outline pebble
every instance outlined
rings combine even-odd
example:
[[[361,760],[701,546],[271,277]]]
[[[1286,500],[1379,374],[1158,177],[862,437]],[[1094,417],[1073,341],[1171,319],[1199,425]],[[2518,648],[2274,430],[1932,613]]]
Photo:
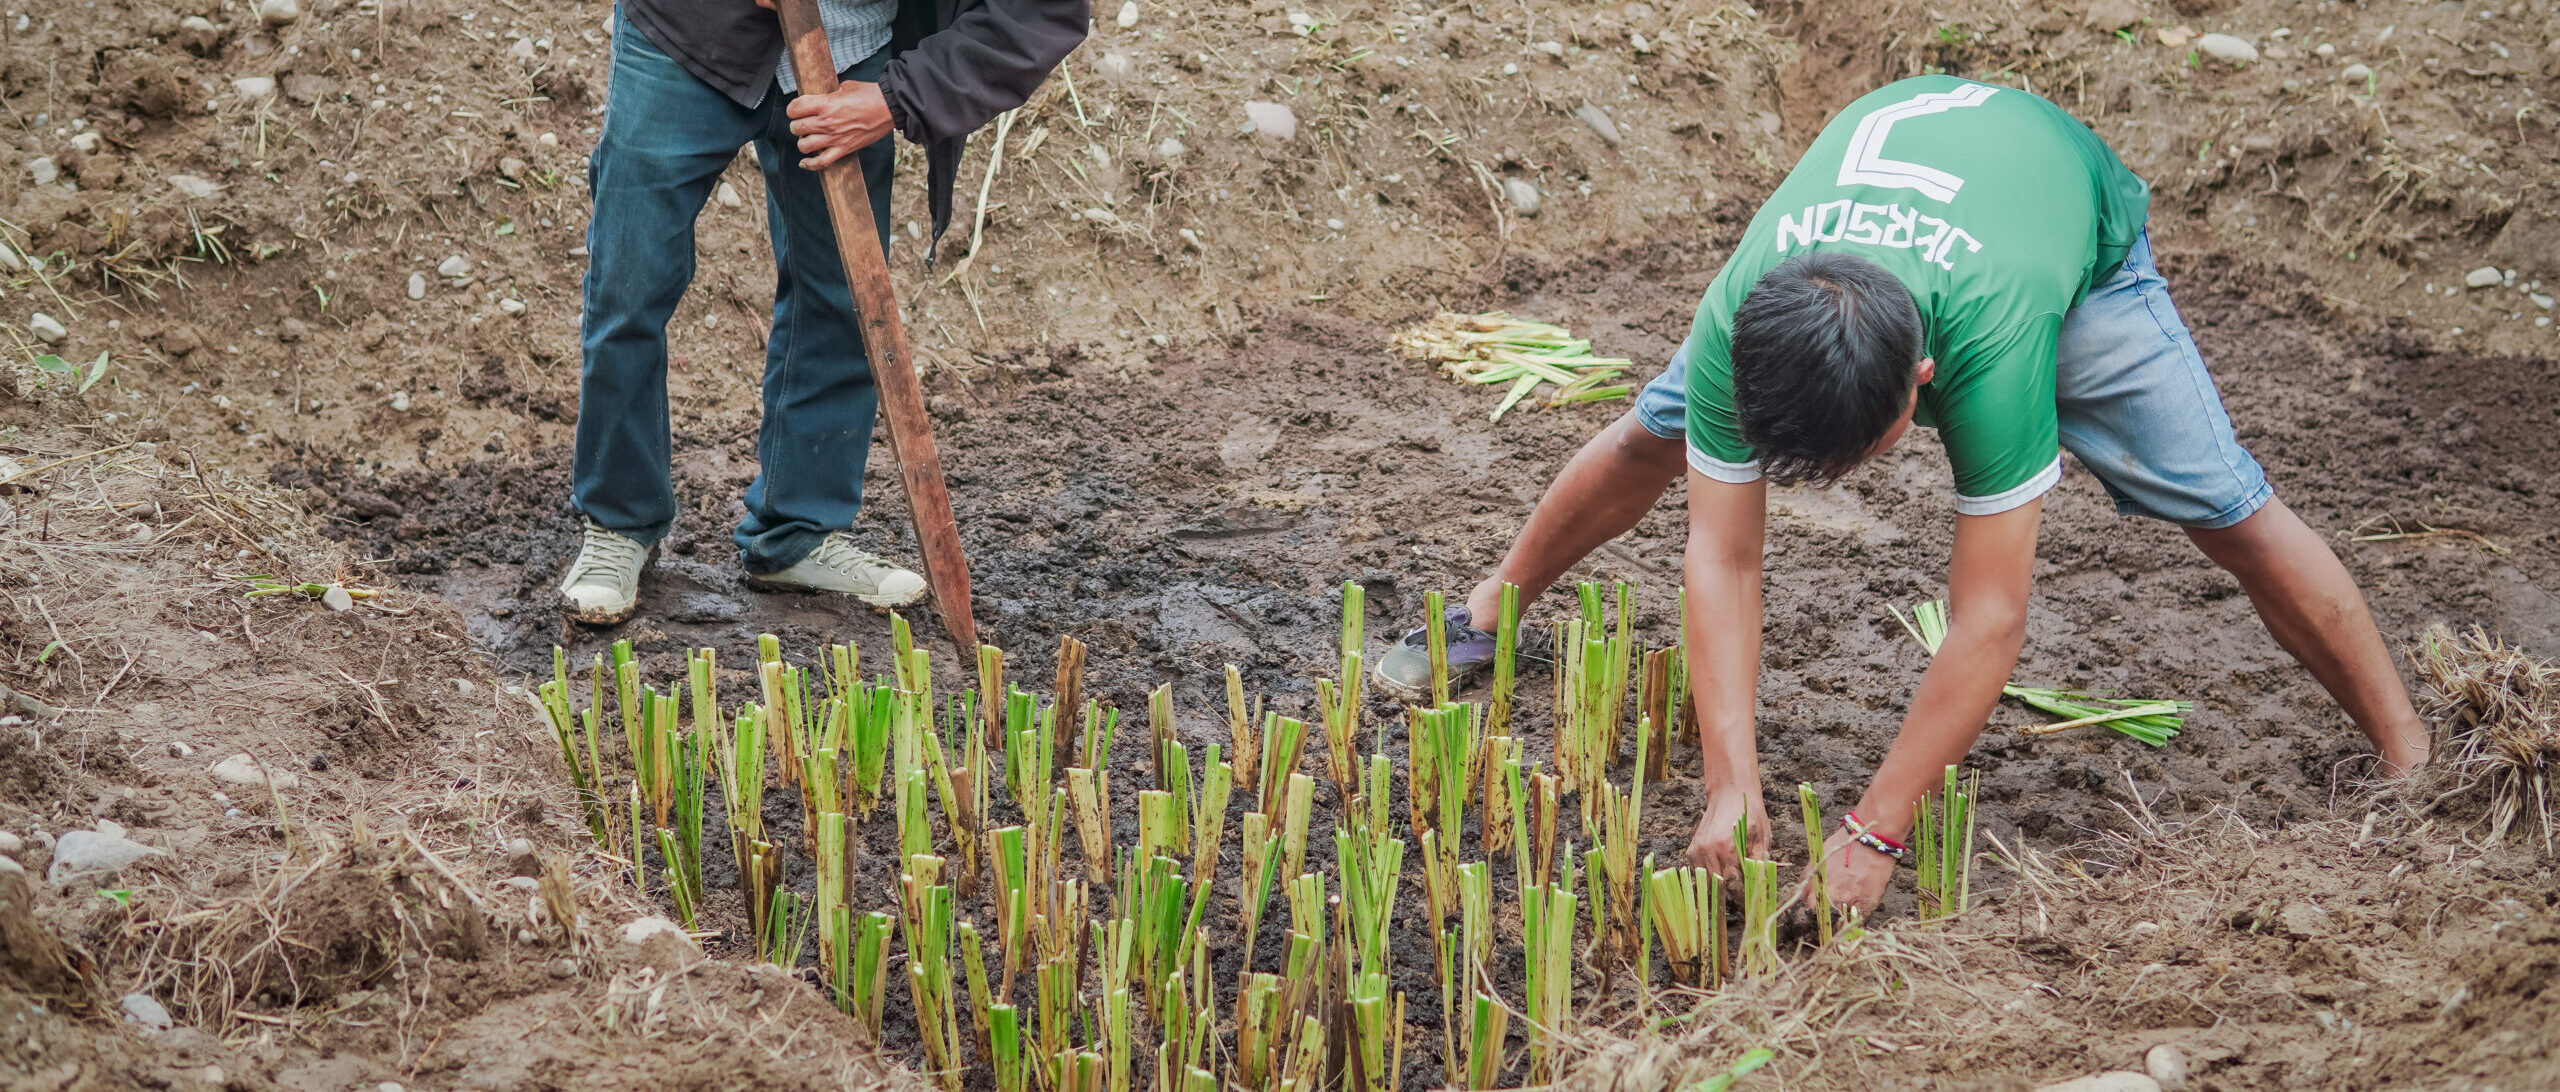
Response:
[[[1601,108],[1593,104],[1586,103],[1576,109],[1573,116],[1587,126],[1606,143],[1612,146],[1620,145],[1623,138],[1613,121]]]
[[[2199,51],[2208,56],[2235,64],[2255,64],[2260,58],[2257,48],[2246,40],[2232,35],[2220,33],[2208,33],[2197,38],[2194,44]]]
[[[521,300],[511,297],[499,299],[498,305],[501,311],[510,315],[521,315],[526,311],[527,305]]]
[[[346,589],[333,585],[325,590],[322,596],[322,602],[327,609],[333,611],[345,611],[351,609],[354,604],[353,598]]]
[[[15,856],[22,852],[24,847],[24,841],[17,834],[0,829],[0,855]]]
[[[1155,153],[1159,159],[1168,160],[1179,159],[1187,150],[1187,146],[1177,139],[1169,136],[1156,146]]]
[[[219,28],[209,20],[199,15],[190,15],[180,21],[178,40],[182,47],[199,54],[209,52],[220,37]]]
[[[1286,143],[1294,137],[1297,125],[1293,111],[1287,105],[1265,101],[1248,101],[1242,105],[1248,121],[1254,131],[1264,138]]]
[[[1134,59],[1124,52],[1112,51],[1103,54],[1094,67],[1104,79],[1117,83],[1126,83],[1134,81],[1138,74],[1138,66]]]
[[[59,342],[67,336],[67,328],[58,320],[44,312],[34,312],[28,321],[28,330],[40,340],[49,344]]]
[[[220,191],[221,186],[207,179],[195,175],[182,173],[169,176],[167,182],[187,198],[200,200],[212,197]]]
[[[1324,222],[1327,228],[1334,231],[1341,231],[1346,227],[1345,222],[1338,218],[1329,218]]]
[[[2464,283],[2467,287],[2480,288],[2496,286],[2505,278],[2502,271],[2494,266],[2482,266],[2472,270],[2465,275]]]
[[[2528,293],[2527,298],[2537,309],[2551,310],[2560,300],[2555,300],[2554,296],[2538,293]]]
[[[1537,186],[1525,179],[1513,177],[1505,179],[1502,186],[1503,193],[1517,212],[1524,216],[1536,216],[1540,208],[1541,200]]]
[[[536,55],[536,47],[531,39],[519,39],[506,51],[509,57],[519,60],[532,60]]]
[[[298,787],[298,777],[288,770],[264,768],[256,759],[246,754],[236,754],[210,767],[208,772],[215,781],[226,784],[253,787],[267,787],[279,791],[288,791]]]
[[[519,837],[508,840],[504,847],[508,855],[507,868],[513,877],[529,877],[537,875],[543,868],[534,844],[528,839]]]
[[[404,390],[396,390],[389,396],[388,403],[389,407],[395,412],[405,413],[410,409],[411,401],[409,393]]]
[[[472,271],[472,263],[462,255],[456,254],[445,259],[435,268],[439,276],[458,279],[468,277]]]
[[[2148,1050],[2144,1058],[2145,1070],[2164,1092],[2174,1092],[2184,1086],[2188,1078],[2188,1064],[2185,1055],[2176,1047],[2166,1044],[2158,1044]]]
[[[60,171],[56,162],[51,156],[40,156],[27,161],[24,166],[31,176],[34,185],[41,186],[52,184],[59,177]]]
[[[714,199],[721,207],[734,209],[743,207],[744,202],[742,197],[730,183],[723,181],[718,186],[715,191]]]
[[[375,1087],[374,1092],[406,1092],[405,1086],[396,1081],[381,1081]]]
[[[180,740],[172,740],[167,743],[166,748],[170,756],[181,759],[191,757],[195,749],[190,745]]]
[[[555,133],[546,131],[536,138],[537,146],[545,149],[556,148],[560,142]]]
[[[412,273],[408,279],[405,292],[410,300],[422,300],[425,295],[427,284],[424,274]]]
[[[2130,0],[2097,0],[2089,6],[2084,15],[2084,22],[2092,29],[2107,33],[2138,23],[2143,19],[2143,11]]]
[[[669,919],[658,916],[645,916],[629,922],[622,931],[622,940],[624,944],[637,947],[646,943],[653,937],[662,934],[672,935],[686,940],[685,930]]]
[[[2349,64],[2339,71],[2339,79],[2343,82],[2361,83],[2370,79],[2374,71],[2367,65],[2359,62]]]
[[[126,1019],[150,1029],[163,1030],[173,1026],[174,1021],[163,1005],[148,994],[132,993],[123,996],[120,1004]]]
[[[65,833],[56,841],[52,862],[47,871],[47,881],[59,887],[74,882],[105,882],[132,864],[163,851],[126,839],[120,826],[102,821],[99,830],[76,830]]]
[[[2035,1092],[2162,1092],[2160,1084],[2148,1075],[2129,1071],[2112,1071],[2039,1087]]]
[[[1116,17],[1116,25],[1122,29],[1128,29],[1134,27],[1139,19],[1139,7],[1135,0],[1123,0]]]
[[[547,968],[550,975],[558,979],[566,979],[574,977],[580,971],[576,960],[564,957],[550,961]]]
[[[95,130],[87,130],[73,135],[69,141],[70,146],[85,154],[95,153],[102,143],[102,136]]]
[[[2321,43],[2313,51],[2316,56],[2327,58],[2335,55],[2336,49],[2332,43]]]
[[[256,6],[256,12],[261,23],[270,27],[280,27],[289,25],[299,20],[300,12],[296,0],[259,0]]]
[[[276,93],[277,83],[273,78],[262,76],[249,76],[233,79],[232,84],[236,97],[244,102],[255,103],[264,101],[273,97]]]

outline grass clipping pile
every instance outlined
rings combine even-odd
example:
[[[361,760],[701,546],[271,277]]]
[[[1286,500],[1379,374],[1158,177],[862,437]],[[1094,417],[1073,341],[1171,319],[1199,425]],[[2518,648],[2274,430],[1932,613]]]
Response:
[[[1620,399],[1632,393],[1633,386],[1613,383],[1633,363],[1625,358],[1594,356],[1589,339],[1576,338],[1563,326],[1512,317],[1509,313],[1462,314],[1442,311],[1431,320],[1397,334],[1393,346],[1407,357],[1434,363],[1456,380],[1480,385],[1510,384],[1489,419],[1497,421],[1544,384],[1553,388],[1542,404],[1550,408],[1579,403]]]

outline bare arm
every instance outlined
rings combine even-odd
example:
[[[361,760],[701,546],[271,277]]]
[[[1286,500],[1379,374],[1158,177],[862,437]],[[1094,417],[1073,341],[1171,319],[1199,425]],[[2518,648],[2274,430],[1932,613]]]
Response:
[[[1686,596],[1683,629],[1690,682],[1699,717],[1707,804],[1688,852],[1691,863],[1735,878],[1740,874],[1731,836],[1736,819],[1749,816],[1751,854],[1765,855],[1770,835],[1760,784],[1756,747],[1756,686],[1761,652],[1763,535],[1765,531],[1766,483],[1734,484],[1716,481],[1693,470],[1687,474],[1690,526],[1684,567]]]
[[[1957,519],[1950,576],[1949,628],[1941,648],[1928,667],[1899,734],[1854,811],[1877,834],[1905,842],[1912,831],[1914,806],[1922,797],[1942,786],[1945,766],[1961,763],[1979,736],[2016,664],[2023,641],[2042,499],[2004,513]],[[1891,860],[1866,848],[1845,844],[1829,855],[1828,881],[1833,902],[1872,911],[1891,878]]]

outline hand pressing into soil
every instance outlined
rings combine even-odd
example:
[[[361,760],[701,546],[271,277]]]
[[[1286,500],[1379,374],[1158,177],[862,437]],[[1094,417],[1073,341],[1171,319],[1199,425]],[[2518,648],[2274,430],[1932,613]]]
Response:
[[[1893,878],[1896,863],[1891,857],[1854,842],[1843,840],[1830,844],[1823,863],[1826,890],[1834,908],[1855,909],[1862,916],[1874,913]],[[1809,895],[1801,881],[1795,898],[1800,902],[1809,902]]]
[[[1736,858],[1733,834],[1736,822],[1747,814],[1749,825],[1747,841],[1749,855],[1760,860],[1767,857],[1771,839],[1770,825],[1764,802],[1756,788],[1734,787],[1710,788],[1708,799],[1687,852],[1688,862],[1695,867],[1707,868],[1736,885],[1740,880],[1739,862]]]

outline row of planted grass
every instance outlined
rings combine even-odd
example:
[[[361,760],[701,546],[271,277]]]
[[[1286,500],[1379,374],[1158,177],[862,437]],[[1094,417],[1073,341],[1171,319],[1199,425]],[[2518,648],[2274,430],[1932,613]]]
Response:
[[[813,965],[837,1004],[878,1035],[894,979],[904,978],[923,1069],[946,1087],[1071,1090],[1396,1088],[1410,1051],[1436,1055],[1445,1085],[1481,1088],[1557,1075],[1587,969],[1601,987],[1590,1003],[1663,1007],[1780,967],[1778,862],[1745,858],[1738,882],[1640,854],[1644,790],[1664,778],[1687,703],[1680,649],[1642,649],[1632,633],[1633,586],[1582,585],[1579,613],[1556,628],[1552,766],[1527,760],[1515,728],[1518,591],[1504,588],[1489,702],[1451,701],[1435,622],[1433,704],[1406,709],[1402,768],[1387,754],[1390,723],[1363,724],[1361,589],[1346,584],[1340,672],[1315,684],[1317,727],[1249,702],[1240,671],[1226,670],[1226,740],[1194,747],[1176,733],[1170,684],[1149,695],[1132,842],[1113,828],[1118,711],[1082,694],[1082,645],[1065,640],[1050,701],[1008,682],[1002,652],[981,647],[972,687],[939,695],[928,656],[895,618],[889,670],[867,681],[854,646],[829,645],[809,668],[788,663],[771,636],[757,645],[758,701],[724,706],[710,649],[688,653],[684,681],[662,692],[645,680],[626,642],[574,679],[563,655],[540,696],[597,848],[665,897],[688,928],[703,928],[706,794],[720,792],[749,938],[760,961]],[[1944,807],[1923,804],[1922,914],[1953,914],[1967,899],[1972,794],[1950,771]],[[898,839],[896,890],[856,893],[850,878],[855,831],[885,807]],[[1330,869],[1308,861],[1319,779],[1305,770],[1310,745],[1324,749],[1323,779],[1334,808]],[[766,836],[766,792],[797,793],[804,834],[788,848]],[[1415,951],[1437,980],[1436,996],[1414,999],[1397,986],[1398,953]],[[1233,976],[1212,972],[1211,933],[1243,940]],[[806,897],[781,882],[790,853],[808,857],[817,879]],[[1558,844],[1559,815],[1571,795],[1591,845]],[[1819,802],[1801,787],[1811,861],[1823,855]],[[1256,951],[1273,910],[1286,916],[1278,952]],[[1234,920],[1214,920],[1212,891],[1232,883]],[[1519,949],[1517,972],[1500,965],[1504,931]],[[1399,901],[1419,881],[1421,917]],[[1832,943],[1836,924],[1823,913],[1817,941]]]

